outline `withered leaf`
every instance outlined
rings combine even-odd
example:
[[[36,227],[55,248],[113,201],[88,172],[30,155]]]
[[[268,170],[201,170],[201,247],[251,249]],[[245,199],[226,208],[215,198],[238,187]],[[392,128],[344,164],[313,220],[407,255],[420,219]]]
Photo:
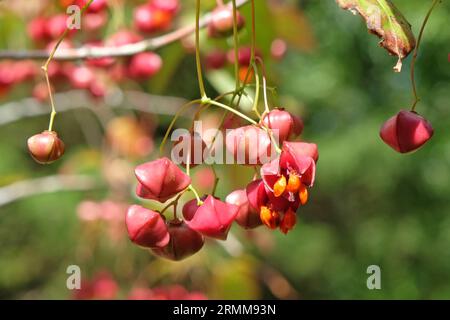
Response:
[[[398,57],[398,62],[394,69],[396,72],[400,72],[402,67],[402,60],[408,56],[415,48],[416,42],[409,23],[403,15],[390,0],[336,0],[337,4],[342,8],[350,11],[355,14],[359,14],[365,20],[369,32],[374,34],[381,38],[380,45],[386,49],[389,53]]]

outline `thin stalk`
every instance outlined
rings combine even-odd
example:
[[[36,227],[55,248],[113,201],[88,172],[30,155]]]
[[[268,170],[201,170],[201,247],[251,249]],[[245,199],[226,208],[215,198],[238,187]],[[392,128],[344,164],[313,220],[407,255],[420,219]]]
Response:
[[[48,131],[52,131],[55,117],[57,113],[54,102],[52,89],[48,73],[48,67],[54,56],[58,48],[66,36],[69,31],[68,26],[64,31],[57,41],[55,45],[51,51],[49,57],[45,63],[41,68],[43,70],[45,77],[48,90],[51,107],[51,111],[48,129]],[[85,10],[89,7],[93,0],[91,0],[81,9],[80,14],[83,14]]]
[[[201,62],[200,53],[200,0],[196,0],[196,20],[195,39],[196,61],[197,73],[200,92],[201,97],[202,99],[206,99],[207,97],[204,85]]]
[[[413,57],[411,63],[411,73],[410,73],[412,88],[414,99],[411,109],[413,111],[415,111],[416,106],[420,100],[417,90],[415,76],[415,66],[418,54],[419,47],[421,43],[424,31],[432,12],[436,6],[442,0],[434,0],[432,5],[427,14],[424,20],[420,30],[418,39],[416,47],[414,51]]]
[[[240,87],[239,72],[239,63],[238,65],[239,54],[238,45],[239,47],[238,38],[237,11],[236,0],[232,0],[233,12],[233,30],[234,50],[235,59],[234,66],[235,73],[236,87],[235,86],[236,91],[238,91]]]
[[[160,149],[160,153],[162,156],[164,149],[165,145],[168,139],[170,133],[177,120],[182,113],[189,107],[195,104],[201,104],[202,100],[198,99],[189,102],[182,106],[177,112],[171,122],[166,132],[162,142],[161,141]]]

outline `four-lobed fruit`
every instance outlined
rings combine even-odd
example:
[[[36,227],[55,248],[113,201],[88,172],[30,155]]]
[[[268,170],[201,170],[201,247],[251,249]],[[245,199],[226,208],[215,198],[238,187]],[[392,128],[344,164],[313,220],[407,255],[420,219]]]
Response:
[[[200,251],[204,243],[204,238],[200,233],[190,228],[187,224],[180,220],[172,220],[167,223],[167,228],[170,236],[170,240],[164,247],[152,248],[152,252],[156,255],[174,261],[180,261]]]
[[[61,158],[65,150],[65,146],[62,140],[58,136],[56,132],[47,130],[43,132],[35,135],[29,138],[27,143],[29,152],[35,161],[41,164],[49,164]]]
[[[432,126],[427,120],[415,112],[411,111],[401,110],[398,114],[387,120],[380,129],[380,136],[384,142],[396,151],[402,153],[407,153],[416,150],[430,140],[434,133]]]
[[[134,204],[127,210],[125,221],[127,227],[128,235],[131,241],[140,246],[149,248],[160,247],[164,247],[169,243],[170,237],[167,227],[164,220],[159,213]]]
[[[281,144],[285,141],[291,138],[297,137],[302,133],[303,129],[303,121],[297,116],[295,116],[281,108],[277,108],[272,110],[268,113],[264,115],[262,123],[270,129],[271,129],[274,135],[278,140],[279,144]]]

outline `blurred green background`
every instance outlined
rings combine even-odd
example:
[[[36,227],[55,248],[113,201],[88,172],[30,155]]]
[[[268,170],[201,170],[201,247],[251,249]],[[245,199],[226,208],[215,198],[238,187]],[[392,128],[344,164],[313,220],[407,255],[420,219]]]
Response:
[[[157,127],[154,132],[155,150],[151,155],[131,159],[106,150],[109,146],[96,133],[105,133],[94,113],[85,109],[62,112],[57,117],[56,127],[67,146],[67,153],[62,160],[50,166],[38,166],[27,154],[25,139],[47,127],[47,115],[21,118],[0,126],[0,199],[8,195],[7,187],[13,183],[59,174],[86,175],[101,185],[88,191],[60,191],[25,197],[0,207],[0,298],[69,299],[72,294],[66,287],[67,265],[79,265],[85,278],[90,278],[101,270],[108,270],[118,282],[122,299],[133,286],[151,287],[180,284],[191,290],[202,291],[210,298],[239,299],[279,298],[284,299],[449,299],[450,295],[450,119],[449,97],[450,64],[448,60],[450,33],[448,22],[450,10],[448,2],[439,6],[432,16],[426,31],[417,64],[417,83],[422,100],[416,109],[434,125],[434,138],[419,151],[409,155],[399,155],[385,145],[378,136],[379,127],[389,117],[410,105],[412,97],[409,76],[410,57],[405,60],[402,74],[391,71],[397,61],[377,45],[377,37],[368,34],[363,21],[338,7],[334,1],[257,1],[257,42],[264,54],[270,85],[277,88],[277,103],[302,116],[305,122],[304,139],[318,144],[320,153],[316,183],[307,206],[301,209],[297,227],[286,236],[261,227],[253,232],[246,232],[234,225],[233,236],[224,244],[208,241],[201,253],[180,263],[167,262],[155,258],[126,239],[124,226],[120,223],[117,239],[111,236],[109,223],[83,222],[77,216],[77,206],[84,200],[102,201],[108,199],[126,204],[139,202],[133,196],[132,165],[157,157],[157,146],[170,120],[168,116],[146,115]],[[146,83],[124,83],[123,88],[156,94],[192,99],[198,96],[194,55],[186,53],[180,44],[174,44],[158,51],[166,64],[162,73]],[[0,49],[15,49],[30,47],[25,34],[25,17],[12,10],[0,7]],[[254,172],[249,169],[226,166],[218,168],[220,183],[218,195],[223,197],[236,188],[243,188]],[[394,0],[417,33],[431,1]],[[224,71],[207,74],[209,92],[220,91],[223,86],[233,87],[232,70],[230,66]],[[21,85],[0,100],[0,108],[12,103],[24,108],[23,99],[30,96],[30,86]],[[290,47],[281,62],[269,58],[270,44],[276,38],[284,38]],[[381,290],[367,290],[368,265],[378,265],[381,269]],[[177,24],[192,23],[193,1],[182,1],[183,7]],[[108,108],[108,102],[97,109],[101,116],[105,110],[116,115],[143,115],[126,109]],[[212,41],[204,37],[202,48],[206,51],[215,47],[230,48],[230,40]],[[240,42],[249,44],[249,31],[242,31]],[[240,10],[250,23],[249,5]],[[132,2],[127,7],[125,22],[131,19]],[[204,1],[204,10],[213,8],[213,1]],[[194,173],[203,178],[202,168],[195,168]],[[279,2],[276,11],[267,8]],[[189,125],[188,121],[179,121],[180,126]]]

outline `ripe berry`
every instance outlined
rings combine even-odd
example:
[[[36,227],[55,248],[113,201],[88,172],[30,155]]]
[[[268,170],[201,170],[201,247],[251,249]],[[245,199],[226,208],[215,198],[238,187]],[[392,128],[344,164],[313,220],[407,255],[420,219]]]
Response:
[[[402,110],[396,115],[386,121],[380,130],[380,136],[384,142],[398,152],[403,153],[407,153],[418,149],[430,139],[433,135],[434,131],[430,123],[424,118],[413,111]]]
[[[89,6],[87,9],[87,12],[90,13],[97,13],[103,10],[107,7],[107,0],[94,0]],[[75,3],[77,5],[81,8],[85,6],[89,1],[90,0],[76,0]]]
[[[131,241],[140,246],[151,248],[158,247],[165,247],[169,242],[170,236],[164,220],[159,213],[137,205],[132,205],[128,210],[126,214],[126,224],[129,237]]]
[[[199,233],[193,230],[183,222],[179,220],[170,221],[167,225],[168,231],[170,235],[170,239],[169,243],[165,246],[160,248],[153,248],[152,252],[157,255],[164,258],[175,261],[179,261],[184,259],[196,253],[203,247],[204,241],[203,236]]]
[[[136,27],[139,31],[149,33],[164,30],[171,26],[172,19],[172,15],[168,12],[160,9],[149,4],[146,4],[136,7],[134,14],[134,21]]]
[[[197,231],[206,236],[222,240],[226,240],[230,228],[239,211],[239,207],[235,205],[223,202],[210,195],[209,195],[201,206],[197,210],[191,220],[186,222],[190,228]]]
[[[261,222],[258,211],[254,210],[250,205],[247,197],[247,193],[245,189],[240,190],[236,190],[231,193],[227,196],[225,200],[227,203],[235,205],[239,207],[238,213],[235,219],[238,224],[246,229],[252,229],[260,226],[262,222]]]
[[[160,56],[155,53],[151,52],[146,52],[140,53],[132,57],[128,69],[129,75],[134,78],[139,79],[145,79],[150,77],[154,75],[159,72],[162,66],[162,60]]]
[[[47,22],[46,18],[40,17],[38,17],[30,21],[27,28],[28,34],[31,39],[36,42],[40,42],[47,41],[49,37],[47,33]]]
[[[280,144],[289,139],[300,134],[303,128],[303,124],[300,118],[295,119],[293,115],[283,109],[275,109],[264,115],[263,122],[268,128],[272,129],[274,135],[278,140]]]
[[[173,15],[174,14],[177,12],[180,6],[179,0],[151,0],[151,5],[154,7],[163,11],[165,11]]]
[[[92,83],[95,79],[95,76],[91,69],[85,66],[79,66],[72,69],[70,75],[69,73],[71,83],[74,88],[81,89],[85,89],[90,87]]]
[[[224,37],[232,35],[234,31],[234,20],[233,11],[231,7],[225,6],[219,6],[211,12],[211,21],[208,27],[208,35],[211,37]],[[241,14],[237,11],[237,27],[238,31],[242,29],[245,23],[245,21]]]
[[[67,27],[67,16],[64,14],[58,14],[48,19],[46,23],[46,34],[53,39],[56,39],[60,37],[66,29]]]
[[[151,162],[145,163],[135,168],[135,173],[139,183],[136,190],[136,194],[140,197],[147,199],[156,200],[163,203],[188,187],[191,183],[191,178],[182,171],[171,161],[167,158],[164,157]]]
[[[205,65],[208,70],[215,70],[220,69],[225,66],[225,65],[227,61],[227,56],[225,52],[219,49],[218,49],[208,53],[205,57]]]
[[[41,164],[49,164],[61,158],[65,151],[65,147],[63,141],[59,139],[56,132],[47,130],[39,134],[34,135],[28,139],[28,148],[31,155],[35,161]]]

